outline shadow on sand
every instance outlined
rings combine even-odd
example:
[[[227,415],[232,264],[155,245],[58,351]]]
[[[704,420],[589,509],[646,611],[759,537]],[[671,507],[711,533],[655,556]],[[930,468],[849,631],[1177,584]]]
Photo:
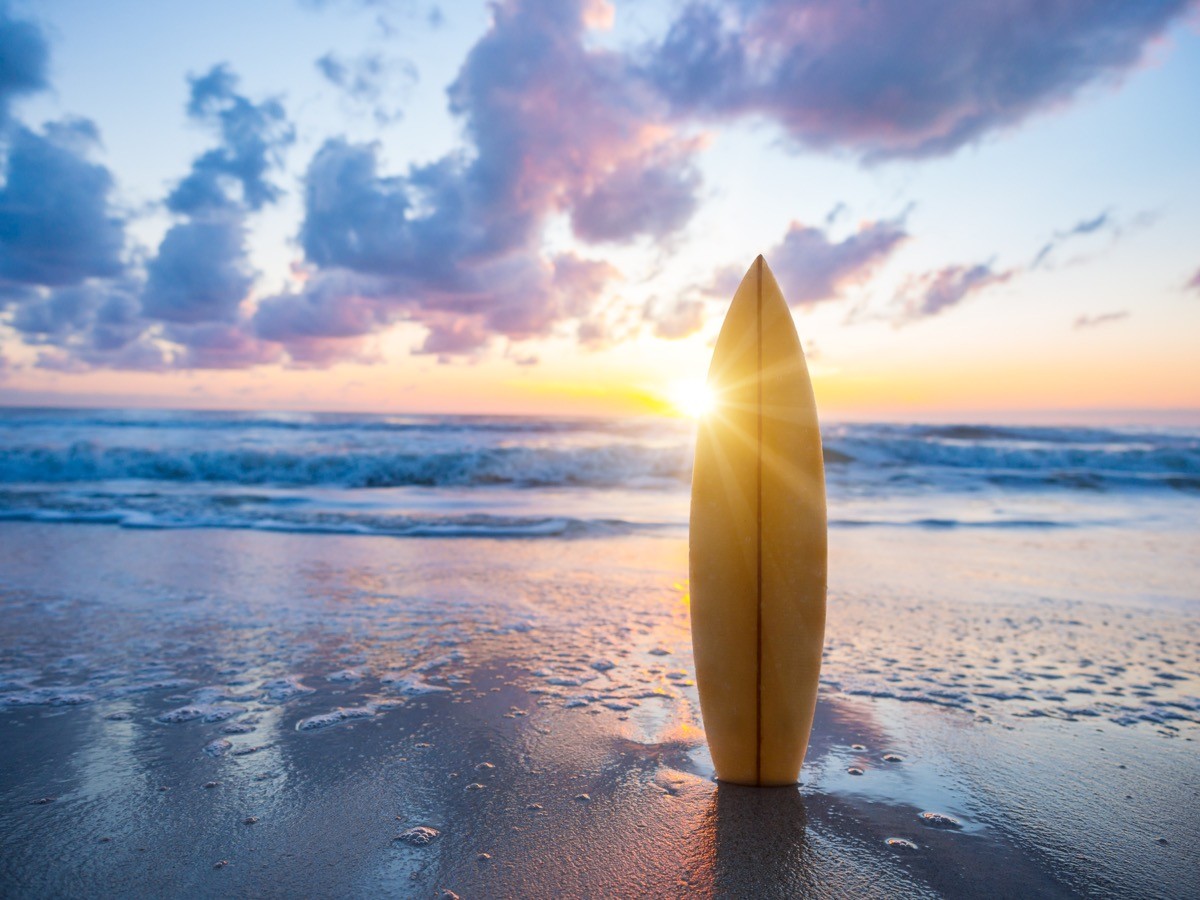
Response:
[[[717,896],[792,897],[810,883],[806,836],[807,818],[803,799],[798,787],[760,788],[720,783],[712,798],[704,820],[713,892]]]

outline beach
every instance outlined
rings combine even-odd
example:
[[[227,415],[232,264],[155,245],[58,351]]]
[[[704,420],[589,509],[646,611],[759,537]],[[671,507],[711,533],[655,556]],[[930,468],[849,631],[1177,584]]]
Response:
[[[0,535],[0,837],[0,892],[7,896],[622,896],[1196,896],[1200,829],[1200,635],[1194,446],[1190,433],[941,431],[830,429],[830,585],[825,657],[816,721],[799,788],[748,789],[714,783],[694,686],[688,620],[686,426],[565,424],[550,433],[523,422],[300,422],[293,427],[223,419],[108,417],[10,413],[4,427]]]

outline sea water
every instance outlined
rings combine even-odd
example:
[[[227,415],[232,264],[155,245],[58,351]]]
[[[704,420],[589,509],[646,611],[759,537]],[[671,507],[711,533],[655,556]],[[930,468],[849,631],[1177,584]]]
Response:
[[[426,537],[500,537],[551,538],[686,528],[694,424],[687,420],[646,417],[622,420],[501,417],[0,409],[0,519],[107,523],[133,528],[224,528]],[[1200,430],[1179,428],[1072,428],[828,423],[824,435],[831,527],[988,528],[1064,528],[1104,525],[1135,529],[1192,525],[1200,492]]]

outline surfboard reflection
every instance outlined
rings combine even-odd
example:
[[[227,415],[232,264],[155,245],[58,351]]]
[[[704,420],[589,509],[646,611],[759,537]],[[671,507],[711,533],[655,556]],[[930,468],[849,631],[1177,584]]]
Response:
[[[803,799],[797,787],[763,788],[720,783],[711,801],[706,818],[706,829],[712,837],[712,885],[716,896],[794,897],[808,885],[807,818]]]

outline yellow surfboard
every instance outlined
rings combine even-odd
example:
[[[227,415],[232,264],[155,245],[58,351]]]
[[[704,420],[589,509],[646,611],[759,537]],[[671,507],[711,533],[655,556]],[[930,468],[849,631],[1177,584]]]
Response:
[[[827,519],[822,448],[811,382],[792,317],[771,271],[759,255],[736,292],[717,341],[707,379],[715,404],[700,423],[693,470],[690,525],[690,586],[693,647],[703,722],[719,780],[752,785],[784,785],[798,782],[815,708],[824,635],[827,565]]]

